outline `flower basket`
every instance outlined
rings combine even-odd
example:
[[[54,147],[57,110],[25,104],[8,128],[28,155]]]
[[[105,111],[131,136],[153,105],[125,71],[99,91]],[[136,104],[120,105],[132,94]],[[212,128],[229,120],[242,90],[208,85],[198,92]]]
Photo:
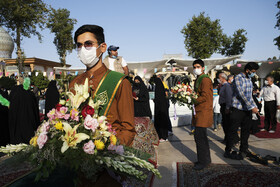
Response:
[[[82,174],[81,180],[83,178],[94,182],[100,173],[105,170],[110,170],[116,173],[136,178],[140,180],[145,180],[147,176],[140,168],[153,173],[157,176],[161,177],[159,171],[151,164],[142,158],[138,158],[134,153],[139,151],[120,145],[115,132],[111,125],[107,121],[107,117],[99,115],[99,111],[103,104],[99,101],[94,102],[89,91],[87,78],[84,85],[74,85],[75,96],[72,92],[67,92],[63,94],[65,98],[60,100],[59,104],[47,114],[48,118],[38,128],[34,136],[30,141],[30,145],[25,144],[9,145],[0,148],[0,152],[22,157],[27,157],[37,171],[35,182],[43,178],[48,178],[53,171],[58,167],[75,171],[78,175]]]

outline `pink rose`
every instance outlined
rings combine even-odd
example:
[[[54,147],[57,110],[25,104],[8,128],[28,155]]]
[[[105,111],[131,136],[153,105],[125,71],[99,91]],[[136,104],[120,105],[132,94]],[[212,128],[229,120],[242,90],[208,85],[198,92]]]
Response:
[[[59,111],[57,108],[56,111],[56,117],[58,117],[60,119],[65,118],[63,119],[68,120],[70,116],[70,114],[67,114],[68,108],[66,107],[60,107]]]
[[[97,119],[93,118],[89,115],[87,115],[84,121],[84,127],[89,130],[91,129],[94,133],[97,128],[99,124],[98,123]]]
[[[91,139],[89,142],[84,144],[83,148],[84,152],[86,152],[88,154],[94,154],[94,151],[95,145],[92,141]]]
[[[45,133],[41,133],[38,138],[37,141],[37,143],[39,147],[39,149],[42,149],[46,142],[47,142],[48,138],[47,134]]]

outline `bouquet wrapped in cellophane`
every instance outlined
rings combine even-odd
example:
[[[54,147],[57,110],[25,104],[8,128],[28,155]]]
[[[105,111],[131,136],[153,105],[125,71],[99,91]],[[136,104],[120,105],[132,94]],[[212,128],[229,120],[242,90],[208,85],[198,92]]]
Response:
[[[180,106],[182,106],[187,105],[189,109],[193,109],[194,99],[197,97],[194,91],[193,90],[190,85],[183,83],[178,82],[175,86],[170,89],[171,90],[171,94],[170,99],[173,104],[177,104],[176,103]]]
[[[58,105],[47,114],[48,120],[45,120],[38,128],[34,136],[30,141],[29,145],[25,144],[9,145],[0,148],[0,152],[15,155],[22,154],[37,168],[37,175],[35,180],[39,180],[42,177],[47,178],[52,171],[58,166],[68,168],[75,171],[83,173],[88,179],[95,180],[99,172],[106,169],[128,176],[136,177],[138,179],[143,180],[148,176],[139,168],[143,168],[155,174],[156,176],[161,177],[159,171],[151,164],[144,159],[139,158],[133,153],[133,148],[129,148],[119,144],[114,129],[107,121],[105,116],[99,116],[98,112],[102,104],[100,101],[94,102],[88,90],[89,90],[87,78],[84,85],[74,85],[75,95],[71,92],[64,93],[66,99],[61,99]]]

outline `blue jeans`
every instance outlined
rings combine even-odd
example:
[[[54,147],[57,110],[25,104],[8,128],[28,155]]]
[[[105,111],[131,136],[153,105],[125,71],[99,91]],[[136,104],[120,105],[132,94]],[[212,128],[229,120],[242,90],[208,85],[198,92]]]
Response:
[[[214,129],[216,129],[218,124],[221,124],[222,120],[222,116],[221,113],[214,113],[213,117],[214,119],[213,118],[214,124]]]

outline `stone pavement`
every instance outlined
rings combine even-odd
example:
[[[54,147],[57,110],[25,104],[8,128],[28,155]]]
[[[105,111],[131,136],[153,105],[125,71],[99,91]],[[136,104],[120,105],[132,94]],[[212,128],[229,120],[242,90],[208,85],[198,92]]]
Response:
[[[187,126],[173,127],[173,135],[169,137],[169,141],[161,143],[156,148],[158,155],[158,168],[162,176],[161,180],[155,177],[153,187],[177,187],[177,179],[176,162],[189,162],[189,163],[197,161],[196,156],[196,147],[193,136],[189,135],[190,129],[190,125]],[[238,160],[233,160],[224,158],[223,156],[225,145],[221,143],[223,139],[224,134],[222,129],[218,130],[218,132],[214,132],[210,127],[208,130],[208,134],[212,163],[223,164],[258,164],[245,159],[240,161]],[[270,155],[280,157],[280,139],[257,138],[253,135],[250,135],[249,142],[250,150],[262,156]]]

